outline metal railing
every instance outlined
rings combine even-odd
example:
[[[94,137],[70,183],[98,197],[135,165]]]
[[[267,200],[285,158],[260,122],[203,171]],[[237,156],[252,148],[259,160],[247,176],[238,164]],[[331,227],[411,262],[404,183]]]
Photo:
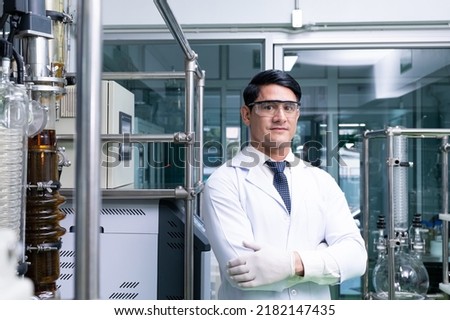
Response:
[[[78,77],[77,104],[77,117],[76,162],[76,182],[74,195],[77,213],[76,224],[80,226],[76,231],[75,290],[75,299],[98,299],[99,265],[98,258],[99,228],[98,213],[101,209],[101,199],[115,198],[134,199],[150,199],[173,198],[184,199],[185,204],[184,294],[184,298],[189,300],[194,298],[194,238],[193,217],[202,188],[203,166],[202,156],[203,136],[203,98],[205,74],[197,62],[197,55],[191,48],[169,6],[165,0],[155,0],[154,2],[174,37],[182,49],[185,56],[185,72],[165,72],[101,73],[102,41],[101,2],[81,0],[78,4],[79,16],[77,46],[77,73]],[[110,80],[165,79],[185,79],[185,125],[184,132],[169,134],[146,135],[130,134],[130,142],[178,142],[186,145],[186,160],[184,185],[171,189],[129,190],[100,190],[100,158],[101,142],[115,142],[124,140],[124,135],[101,134],[100,121],[101,79]],[[74,140],[75,135],[58,135],[58,140]]]

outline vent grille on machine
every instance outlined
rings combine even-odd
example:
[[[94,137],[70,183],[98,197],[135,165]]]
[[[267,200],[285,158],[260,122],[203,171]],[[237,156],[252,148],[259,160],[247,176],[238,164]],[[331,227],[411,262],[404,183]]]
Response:
[[[101,210],[101,214],[104,215],[125,216],[146,216],[146,212],[143,210],[139,208],[104,208]],[[74,208],[61,208],[61,211],[67,215],[71,215],[75,214],[75,212]]]
[[[140,293],[132,292],[113,292],[108,298],[108,299],[113,300],[132,300],[137,298],[139,294]],[[125,281],[119,286],[119,290],[135,289],[139,286],[140,282],[132,281]]]
[[[111,300],[131,300],[136,299],[136,298],[138,295],[138,293],[125,293],[115,292],[110,295],[108,299]]]
[[[184,300],[184,297],[179,295],[167,295],[166,298],[168,300]]]
[[[71,215],[75,214],[75,212],[74,208],[69,208],[63,207],[59,209],[63,212],[63,213],[67,215]]]
[[[144,210],[137,208],[103,208],[101,212],[102,215],[116,215],[133,216],[145,216],[146,214]]]
[[[136,299],[137,296],[138,298],[139,293],[133,292],[112,292],[108,299],[113,300],[131,300]],[[124,281],[119,287],[120,290],[135,289],[139,286],[140,283],[135,281]]]
[[[59,280],[63,281],[67,281],[71,279],[73,276],[73,274],[63,273],[62,273],[59,278]]]
[[[70,281],[74,275],[75,263],[73,259],[75,256],[75,251],[73,250],[60,250],[60,266],[61,272],[59,277],[59,281]]]
[[[72,250],[61,250],[60,253],[60,257],[63,258],[71,258],[75,256],[75,252]]]
[[[121,288],[136,288],[139,284],[139,282],[124,282],[118,287]]]
[[[61,268],[64,269],[74,269],[75,267],[75,263],[73,262],[61,262],[60,265]]]
[[[75,118],[76,116],[76,86],[74,85],[69,85],[65,87],[66,91],[66,93],[62,98],[60,102],[60,117],[63,118]]]

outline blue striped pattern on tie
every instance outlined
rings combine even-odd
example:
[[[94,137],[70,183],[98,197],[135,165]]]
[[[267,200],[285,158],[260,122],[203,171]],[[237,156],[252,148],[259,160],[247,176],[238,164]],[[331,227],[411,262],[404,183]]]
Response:
[[[267,159],[266,163],[270,169],[274,172],[274,178],[273,183],[276,189],[277,189],[283,200],[289,213],[291,212],[291,204],[289,188],[286,176],[284,173],[284,170],[286,165],[286,161],[278,162],[274,162]]]

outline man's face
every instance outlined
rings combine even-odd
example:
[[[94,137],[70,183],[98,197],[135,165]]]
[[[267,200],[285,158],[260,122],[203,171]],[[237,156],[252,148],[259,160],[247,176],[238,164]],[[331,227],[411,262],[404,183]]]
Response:
[[[284,158],[291,146],[291,141],[296,131],[297,121],[299,117],[299,111],[292,115],[287,115],[282,108],[278,108],[276,113],[272,116],[262,116],[256,113],[254,105],[252,112],[248,106],[241,107],[241,115],[244,122],[250,128],[251,140],[253,146],[274,159],[279,158]],[[274,84],[262,86],[259,95],[255,102],[271,100],[288,101],[297,101],[297,97],[290,89]]]

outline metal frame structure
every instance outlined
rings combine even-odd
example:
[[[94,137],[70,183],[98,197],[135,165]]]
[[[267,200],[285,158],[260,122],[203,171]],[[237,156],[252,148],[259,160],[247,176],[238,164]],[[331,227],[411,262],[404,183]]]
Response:
[[[368,131],[364,133],[363,148],[364,170],[363,203],[363,234],[366,244],[366,249],[368,249],[369,232],[369,142],[370,138],[386,138],[387,142],[388,176],[388,217],[389,221],[388,240],[388,262],[389,300],[394,299],[395,289],[394,285],[395,281],[394,275],[395,269],[394,255],[395,239],[394,222],[393,205],[393,168],[392,161],[394,152],[393,148],[394,144],[394,136],[404,136],[414,138],[434,138],[441,139],[442,141],[440,150],[442,154],[442,209],[442,213],[438,215],[443,222],[442,228],[443,246],[442,250],[443,276],[443,280],[439,287],[446,295],[450,294],[449,273],[449,265],[448,261],[449,257],[448,242],[448,224],[450,220],[448,197],[449,193],[448,188],[448,153],[450,149],[448,138],[450,134],[450,130],[440,129],[415,129],[395,127],[387,127],[386,129],[380,130]],[[365,275],[362,288],[364,298],[369,298],[369,280],[367,271]]]
[[[148,199],[176,198],[185,200],[184,294],[184,299],[189,300],[194,298],[194,238],[193,217],[202,188],[203,168],[202,150],[203,142],[203,99],[205,72],[201,70],[197,60],[197,55],[190,47],[166,0],[153,0],[174,37],[184,52],[185,58],[185,72],[127,73],[101,73],[102,57],[101,2],[80,0],[78,10],[80,17],[77,44],[77,71],[79,87],[77,91],[77,126],[76,149],[77,157],[76,188],[74,194],[77,214],[75,223],[81,227],[76,230],[75,291],[75,299],[99,299],[99,269],[98,265],[99,229],[98,213],[101,209],[101,199],[110,198],[118,199],[122,198],[129,199],[143,198]],[[175,79],[173,78],[185,79],[185,131],[167,135],[130,135],[132,142],[169,142],[182,143],[186,145],[185,185],[170,189],[130,190],[101,190],[99,169],[101,142],[112,142],[122,138],[122,135],[102,135],[100,126],[101,80],[138,79]],[[74,135],[58,135],[58,140],[74,140]]]

